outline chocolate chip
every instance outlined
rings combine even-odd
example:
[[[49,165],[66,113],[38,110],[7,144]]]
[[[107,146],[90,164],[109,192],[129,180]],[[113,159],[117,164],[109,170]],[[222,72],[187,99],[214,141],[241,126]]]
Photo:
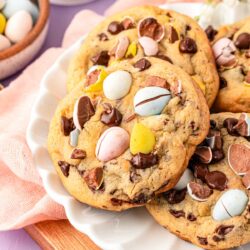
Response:
[[[211,147],[202,146],[198,146],[200,147],[197,147],[194,154],[195,158],[197,158],[200,163],[204,163],[207,164],[211,162],[212,158],[212,152],[210,148]]]
[[[156,41],[160,41],[162,38],[164,34],[164,27],[158,23],[156,19],[152,17],[148,17],[150,18],[146,18],[139,23],[139,34],[142,38],[142,36],[146,36],[151,38],[155,40]]]
[[[198,198],[204,200],[208,198],[213,192],[212,190],[205,185],[203,184],[192,181],[188,184],[190,188],[193,195]]]
[[[233,230],[234,226],[235,225],[221,225],[215,229],[215,233],[217,233],[219,235],[224,236],[231,232]]]
[[[207,245],[208,243],[207,238],[205,237],[201,237],[197,236],[197,238],[200,244],[203,245]]]
[[[168,33],[168,38],[170,43],[174,43],[175,41],[179,40],[179,37],[177,32],[175,28],[171,26],[170,27]]]
[[[205,30],[205,32],[209,40],[209,41],[213,41],[214,39],[214,38],[218,32],[218,31],[213,28],[213,26],[209,25]]]
[[[225,190],[227,188],[227,184],[228,180],[225,174],[219,171],[211,171],[213,172],[208,172],[205,176],[205,178],[207,185],[211,188],[221,191]]]
[[[216,121],[214,120],[210,120],[210,127],[211,129],[215,129],[217,125]]]
[[[185,31],[186,33],[192,29],[192,27],[191,26],[187,24],[185,27]]]
[[[70,132],[74,130],[75,128],[73,121],[73,118],[67,118],[64,116],[62,116],[61,119],[61,129],[64,135],[65,136],[69,136]]]
[[[225,238],[221,238],[216,235],[215,235],[212,237],[213,241],[218,242],[225,240],[223,239]]]
[[[126,17],[126,18],[122,20],[121,25],[123,26],[124,30],[128,30],[129,29],[134,28],[134,23],[132,19],[128,17]]]
[[[124,202],[125,201],[115,198],[111,198],[111,200],[110,200],[113,206],[121,206]]]
[[[243,33],[241,34],[237,37],[237,38],[235,42],[235,46],[240,49],[249,49],[250,47],[250,33]]]
[[[188,220],[191,221],[195,221],[198,219],[191,213],[189,213],[187,217]]]
[[[245,137],[249,136],[248,132],[249,130],[249,125],[246,120],[247,118],[247,114],[243,113],[239,118],[239,119],[237,123],[233,128],[238,134],[239,135]]]
[[[225,78],[221,77],[220,78],[220,89],[222,89],[226,87],[227,87],[227,82]]]
[[[91,101],[89,97],[87,96],[82,96],[78,101],[77,108],[77,117],[80,127],[83,128],[85,123],[95,114],[95,111]]]
[[[98,190],[101,186],[103,182],[103,168],[99,167],[94,168],[89,170],[86,170],[83,175],[83,178],[88,186],[91,190]]]
[[[180,52],[185,53],[193,54],[197,52],[197,47],[196,42],[191,38],[187,37],[182,40],[181,41],[179,47]]]
[[[223,123],[223,128],[224,126],[227,130],[228,134],[229,134],[233,136],[239,135],[237,133],[237,131],[235,131],[234,126],[238,123],[238,119],[232,118],[228,118],[226,119],[225,119]]]
[[[219,161],[223,159],[224,159],[225,155],[222,149],[220,150],[214,150],[212,153],[212,162],[214,163]]]
[[[165,79],[161,77],[155,76],[148,76],[145,81],[144,86],[155,86],[168,89],[169,90],[170,90],[170,86],[166,79]]]
[[[109,61],[110,57],[108,53],[108,51],[101,51],[101,52],[92,57],[91,60],[94,64],[95,65],[99,65],[108,66]]]
[[[71,155],[71,159],[82,159],[86,158],[86,151],[79,149],[74,149]]]
[[[168,56],[160,54],[157,55],[153,57],[155,57],[166,61],[172,64],[173,64],[173,62]]]
[[[181,190],[172,189],[164,193],[163,192],[163,197],[166,199],[169,204],[176,204],[181,202],[185,199],[186,193],[186,188]]]
[[[205,181],[205,177],[206,175],[209,171],[208,172],[208,167],[206,165],[198,164],[200,163],[196,163],[192,165],[192,167],[194,171],[194,177],[195,177],[203,181],[203,182]]]
[[[132,157],[131,161],[132,166],[138,169],[145,169],[150,167],[158,163],[158,156],[155,154],[151,153],[147,154],[139,153]]]
[[[119,33],[124,29],[122,24],[116,21],[114,21],[110,23],[108,27],[108,32],[112,34],[113,35],[115,35]]]
[[[147,203],[150,198],[151,197],[144,195],[146,194],[140,193],[139,195],[130,201],[130,203],[135,204],[139,204],[141,205]]]
[[[110,105],[103,113],[102,111],[101,118],[101,122],[108,126],[119,126],[122,120],[122,114],[115,108]]]
[[[146,60],[148,59],[143,58],[139,60],[134,64],[134,67],[139,69],[139,71],[143,71],[149,68],[151,65],[150,61]]]
[[[108,41],[109,39],[106,33],[100,33],[99,35],[98,33],[99,41]]]
[[[170,209],[169,211],[173,216],[177,218],[184,217],[185,219],[185,212],[182,210],[176,210]]]
[[[68,177],[69,176],[69,172],[70,168],[71,165],[65,161],[58,161],[58,165],[60,168],[65,177]]]
[[[250,49],[245,52],[245,56],[246,58],[250,58]]]

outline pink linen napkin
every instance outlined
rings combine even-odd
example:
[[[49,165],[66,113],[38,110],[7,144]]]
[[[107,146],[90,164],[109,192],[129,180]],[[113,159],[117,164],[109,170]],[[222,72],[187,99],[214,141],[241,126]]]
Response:
[[[88,10],[83,10],[76,15],[66,31],[62,44],[62,48],[55,48],[47,50],[42,56],[24,70],[20,77],[11,83],[9,87],[0,92],[0,191],[0,230],[17,229],[40,221],[66,218],[63,208],[50,199],[43,188],[41,180],[35,168],[30,149],[28,147],[25,136],[27,127],[29,121],[31,109],[39,89],[40,82],[43,75],[61,53],[94,26],[104,18]],[[136,1],[132,0],[119,0],[107,10],[106,14],[109,15],[115,12],[129,7],[133,5],[150,4],[162,4],[166,0],[140,0]]]

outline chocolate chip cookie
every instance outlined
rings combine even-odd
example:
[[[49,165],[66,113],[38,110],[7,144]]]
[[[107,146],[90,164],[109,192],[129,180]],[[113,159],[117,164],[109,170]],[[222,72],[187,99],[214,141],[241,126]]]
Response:
[[[113,63],[110,67],[96,69],[91,72],[88,77],[61,101],[51,122],[48,139],[48,149],[55,167],[64,185],[71,195],[80,201],[99,208],[118,211],[145,204],[158,192],[166,191],[174,186],[185,169],[190,158],[196,147],[205,137],[209,128],[209,111],[203,94],[187,73],[178,67],[154,57],[147,57],[139,60],[133,65],[125,60]]]
[[[219,86],[219,80],[211,48],[208,40],[204,32],[194,20],[188,17],[170,10],[164,10],[157,7],[149,6],[143,7],[136,7],[107,18],[96,27],[86,38],[82,46],[73,59],[69,68],[68,87],[69,91],[78,84],[83,82],[84,77],[91,71],[93,65],[106,66],[111,65],[114,61],[127,59],[132,64],[145,56],[153,56],[179,66],[187,72],[198,84],[204,93],[209,106],[211,106],[216,96]]]
[[[218,112],[224,111],[237,112],[250,112],[250,42],[250,18],[228,26],[221,27],[218,31],[211,32],[212,28],[206,31],[211,40],[213,51],[215,56],[219,74],[220,76],[220,89],[214,105],[214,110]]]
[[[250,241],[250,223],[249,225],[250,213],[249,193],[250,185],[250,119],[249,114],[219,113],[211,115],[211,121],[210,130],[205,140],[197,148],[190,162],[188,167],[175,187],[156,198],[147,206],[148,210],[159,223],[181,238],[191,242],[205,249],[227,249],[245,244]]]

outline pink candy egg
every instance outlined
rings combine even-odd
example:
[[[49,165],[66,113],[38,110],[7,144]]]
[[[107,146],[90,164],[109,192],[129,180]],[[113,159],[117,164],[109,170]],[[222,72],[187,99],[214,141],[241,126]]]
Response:
[[[32,17],[31,16],[27,11],[22,10],[17,12],[12,16],[10,17],[7,23],[5,30],[5,35],[14,43],[18,42],[24,38],[31,30],[33,25]]]
[[[230,39],[226,38],[222,38],[215,43],[212,48],[213,50],[214,55],[216,59],[217,64],[221,66],[230,66],[235,63],[235,57],[234,53],[236,50],[236,48],[234,44]]]
[[[126,151],[126,150],[129,146],[130,137],[127,131],[122,128],[118,127],[111,127],[104,132],[99,139],[97,143],[96,150],[96,156],[98,160],[106,162],[118,157],[119,156]]]
[[[139,42],[140,44],[143,48],[145,55],[149,56],[153,56],[157,54],[158,52],[158,43],[156,41],[149,37],[144,36],[139,38]]]
[[[0,51],[2,51],[10,47],[11,45],[10,41],[4,36],[0,34]]]

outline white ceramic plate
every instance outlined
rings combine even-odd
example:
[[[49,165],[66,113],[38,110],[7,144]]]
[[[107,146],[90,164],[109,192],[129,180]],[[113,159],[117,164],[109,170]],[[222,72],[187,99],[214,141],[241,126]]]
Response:
[[[58,103],[66,94],[66,73],[69,62],[72,56],[80,46],[84,39],[82,38],[62,55],[47,72],[42,79],[41,86],[38,96],[33,108],[30,121],[27,132],[27,141],[33,154],[36,166],[43,181],[44,186],[47,192],[54,201],[64,206],[68,219],[75,228],[86,234],[98,245],[103,249],[108,250],[123,250],[127,249],[132,250],[169,250],[173,249],[184,250],[190,249],[195,250],[201,249],[179,239],[157,224],[147,212],[145,208],[138,208],[119,213],[113,213],[92,208],[75,200],[74,198],[70,196],[63,186],[51,162],[46,146],[49,124]],[[174,4],[166,6],[184,13],[188,13],[194,16],[198,14],[201,8],[201,4]],[[249,249],[250,245],[246,249]]]
[[[50,0],[51,3],[57,5],[61,5],[70,6],[75,5],[88,3],[96,0]]]

